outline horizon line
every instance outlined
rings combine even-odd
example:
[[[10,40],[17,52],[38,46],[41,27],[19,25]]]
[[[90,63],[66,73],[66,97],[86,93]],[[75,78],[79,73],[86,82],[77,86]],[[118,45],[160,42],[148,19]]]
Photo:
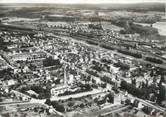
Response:
[[[18,0],[0,0],[0,4],[132,4],[147,3],[166,3],[166,1],[164,0],[69,0],[71,1],[65,0],[20,0],[22,1]]]
[[[130,3],[132,2],[124,3],[118,3],[120,2],[114,3],[116,2],[110,3],[112,2],[106,3],[107,2],[99,3],[56,3],[52,2],[54,3],[39,2],[28,2],[24,3],[26,2],[22,2],[16,3],[18,2],[13,3],[15,2],[8,2],[10,3],[5,2],[7,3],[1,2],[0,3],[1,4],[70,4],[68,5],[73,4],[136,4],[149,3],[161,3],[166,4],[166,2],[134,2]]]

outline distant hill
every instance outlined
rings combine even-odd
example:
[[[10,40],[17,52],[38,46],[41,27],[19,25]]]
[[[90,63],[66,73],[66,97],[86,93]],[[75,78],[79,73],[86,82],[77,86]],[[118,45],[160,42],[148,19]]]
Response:
[[[165,9],[165,4],[163,3],[145,3],[129,4],[34,4],[28,3],[24,4],[22,3],[18,4],[14,4],[10,3],[11,4],[0,4],[0,8],[15,7],[37,7],[58,8],[62,8],[79,9],[96,9],[100,10],[98,9],[109,10],[124,10],[141,11],[163,11],[164,13]]]
[[[9,3],[11,4],[0,4],[0,17],[9,16],[14,16],[29,17],[36,18],[41,16],[41,14],[48,14],[55,10],[59,9],[63,9],[64,11],[73,10],[71,9],[82,10],[105,10],[112,11],[117,10],[124,11],[124,10],[128,11],[139,12],[154,11],[158,11],[165,12],[165,7],[164,3],[148,3],[130,4],[29,4],[31,3],[23,4],[15,4]]]

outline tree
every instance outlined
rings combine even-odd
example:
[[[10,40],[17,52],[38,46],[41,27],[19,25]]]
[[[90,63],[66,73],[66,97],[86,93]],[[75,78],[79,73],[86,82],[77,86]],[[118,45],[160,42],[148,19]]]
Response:
[[[51,105],[51,100],[50,99],[46,99],[45,104],[49,105],[50,107]]]
[[[106,88],[107,84],[108,83],[102,83],[101,86],[102,88]]]
[[[92,83],[95,84],[96,84],[96,80],[92,79]]]
[[[142,108],[142,111],[149,115],[151,113],[152,109],[151,107],[145,106]]]
[[[64,106],[55,101],[53,101],[51,102],[52,106],[58,111],[61,112],[65,112],[65,110]]]
[[[122,89],[127,89],[127,82],[124,80],[122,80],[120,85]]]
[[[86,85],[85,83],[84,88],[88,91],[92,90],[92,89],[91,85],[87,84]],[[82,88],[83,88],[83,87],[82,86]]]
[[[90,83],[88,82],[91,80],[91,76],[89,74],[86,79],[86,82]]]
[[[110,103],[114,103],[114,94],[112,93],[110,93],[107,95],[108,99],[109,104]]]
[[[126,105],[130,105],[131,104],[131,100],[130,99],[126,99],[125,102]]]
[[[120,84],[122,89],[126,90],[127,91],[133,95],[138,97],[142,97],[145,96],[146,92],[147,94],[148,89],[144,88],[145,89],[140,89],[135,86],[135,85],[128,83],[127,82],[123,80],[122,82],[121,80],[121,84]]]
[[[80,104],[80,108],[84,108],[85,105],[82,103]]]
[[[51,57],[49,57],[44,60],[43,61],[43,65],[46,67],[56,65],[60,65],[60,63],[59,59],[55,60],[50,56]]]
[[[102,99],[102,100],[97,101],[97,105],[99,106],[105,103],[106,103],[106,99]]]
[[[65,109],[63,105],[57,105],[56,110],[60,112],[65,112]]]
[[[134,100],[133,105],[134,107],[138,107],[139,101],[138,100]]]
[[[132,84],[135,85],[136,85],[136,79],[132,79]]]
[[[146,57],[145,60],[148,61],[159,64],[162,64],[164,62],[162,60],[155,58],[150,57]]]
[[[68,105],[70,107],[72,107],[74,104],[74,102],[69,102]]]
[[[160,87],[159,85],[159,93],[157,97],[158,97],[157,100],[158,103],[161,104],[161,102],[165,100],[166,95],[166,91],[165,87],[161,85]]]

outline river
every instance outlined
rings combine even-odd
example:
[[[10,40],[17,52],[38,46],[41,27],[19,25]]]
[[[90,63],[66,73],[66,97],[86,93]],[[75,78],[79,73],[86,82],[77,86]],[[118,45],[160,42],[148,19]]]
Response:
[[[166,22],[157,22],[153,24],[153,27],[157,29],[158,29],[159,34],[162,35],[166,36]]]
[[[157,22],[152,25],[152,27],[158,29],[159,34],[165,36],[166,36],[166,22],[162,21],[164,22],[161,21],[159,22]],[[150,26],[152,24],[144,23],[138,23],[134,22],[134,24],[136,24],[144,26]]]

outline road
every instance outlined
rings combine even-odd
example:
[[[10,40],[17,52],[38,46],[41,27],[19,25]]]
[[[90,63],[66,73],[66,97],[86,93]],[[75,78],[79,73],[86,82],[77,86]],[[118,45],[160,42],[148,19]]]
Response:
[[[15,102],[8,102],[2,103],[4,102],[0,103],[0,106],[12,105],[25,104],[29,104],[29,101],[17,101]]]
[[[109,115],[113,113],[117,113],[127,109],[131,106],[122,106],[122,107],[114,109],[112,111],[105,113],[101,114],[102,116]]]
[[[70,95],[62,96],[52,97],[51,100],[52,101],[65,100],[71,98],[78,98],[83,97],[89,95],[93,96],[94,95],[100,95],[104,93],[107,93],[100,90],[94,89],[94,90],[86,92],[79,93]]]
[[[162,112],[166,112],[166,108],[163,108],[152,104],[144,100],[139,98],[134,98],[137,100],[143,103],[143,104],[153,108]]]
[[[1,60],[2,59],[6,62],[7,66],[8,66],[12,69],[16,68],[14,67],[13,67],[9,61],[8,62],[7,57],[6,59],[2,53],[0,56],[1,56]]]

